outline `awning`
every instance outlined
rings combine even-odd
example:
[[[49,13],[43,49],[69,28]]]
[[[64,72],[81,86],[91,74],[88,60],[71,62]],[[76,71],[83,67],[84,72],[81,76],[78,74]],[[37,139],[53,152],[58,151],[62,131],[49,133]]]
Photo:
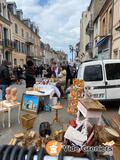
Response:
[[[102,45],[108,40],[109,36],[107,36],[101,39],[96,43],[96,47],[98,47]]]

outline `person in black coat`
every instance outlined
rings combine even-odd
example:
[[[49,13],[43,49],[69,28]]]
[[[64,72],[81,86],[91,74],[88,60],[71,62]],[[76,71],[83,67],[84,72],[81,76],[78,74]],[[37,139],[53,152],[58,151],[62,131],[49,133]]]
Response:
[[[4,60],[3,59],[2,64],[0,67],[0,88],[2,91],[2,100],[3,100],[7,99],[5,97],[6,92],[6,88],[10,85],[11,81],[9,70],[8,65],[7,67],[7,62],[8,61]]]
[[[35,74],[34,65],[32,61],[30,60],[28,61],[27,62],[27,63],[25,75],[26,79],[25,78],[26,84],[26,88],[33,87],[36,81],[35,78]]]
[[[68,86],[68,84],[70,80],[70,85],[72,85],[73,81],[73,73],[74,75],[73,71],[73,67],[72,66],[68,64],[66,70],[66,89]]]

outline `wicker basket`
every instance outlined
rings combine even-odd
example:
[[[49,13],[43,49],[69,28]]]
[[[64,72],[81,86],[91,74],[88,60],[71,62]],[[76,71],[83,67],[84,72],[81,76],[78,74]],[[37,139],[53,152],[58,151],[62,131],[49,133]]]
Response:
[[[36,116],[32,114],[26,114],[21,116],[21,121],[22,127],[26,129],[30,129],[34,127],[33,126]]]

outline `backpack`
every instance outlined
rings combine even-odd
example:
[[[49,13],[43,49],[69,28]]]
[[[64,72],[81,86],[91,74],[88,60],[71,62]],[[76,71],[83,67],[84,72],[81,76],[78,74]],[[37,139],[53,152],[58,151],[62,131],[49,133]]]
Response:
[[[39,133],[41,137],[46,137],[46,135],[49,135],[50,137],[51,133],[51,129],[50,124],[49,122],[42,122],[39,127]]]

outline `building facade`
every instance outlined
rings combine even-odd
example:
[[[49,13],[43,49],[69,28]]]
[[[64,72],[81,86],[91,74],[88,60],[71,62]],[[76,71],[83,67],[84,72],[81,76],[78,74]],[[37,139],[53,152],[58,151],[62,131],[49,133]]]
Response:
[[[112,58],[115,59],[120,59],[120,0],[114,0],[114,4],[113,15],[113,32],[112,47]]]
[[[111,59],[112,45],[112,35],[113,19],[113,0],[106,0],[106,1],[103,6],[99,14],[97,19],[96,20],[97,24],[96,22],[94,26],[95,27],[95,25],[99,25],[96,28],[97,28],[96,31],[97,32],[95,36],[95,40],[97,52],[97,59]]]
[[[95,7],[94,12],[94,16],[93,20],[94,32],[93,47],[93,57],[94,59],[98,59],[98,47],[96,46],[98,39],[99,41],[100,33],[100,19],[99,14],[101,10],[102,9],[104,4],[105,4],[106,0],[103,0],[99,1],[101,0],[97,0],[93,2],[95,3],[94,6],[95,6],[94,9]]]
[[[7,5],[6,0],[1,0],[0,3],[0,65],[2,61],[2,59],[6,59],[10,65],[12,61],[12,51],[13,47],[12,49],[11,33],[11,25],[9,13],[7,7]]]
[[[19,65],[21,66],[25,65],[27,60],[31,60],[37,65],[39,65],[43,63],[50,64],[54,61],[56,62],[63,61],[61,62],[66,61],[66,55],[62,53],[58,54],[58,52],[54,50],[47,44],[48,45],[44,44],[41,40],[41,38],[39,35],[39,28],[29,19],[24,19],[22,10],[18,9],[15,2],[6,2],[6,0],[0,0],[0,63],[1,65],[2,59],[6,59],[8,62],[8,64],[14,67]]]
[[[82,17],[80,21],[80,50],[79,55],[80,61],[84,61],[89,59],[89,53],[88,55],[87,45],[89,42],[89,37],[86,33],[86,29],[89,19],[89,13],[90,12],[86,11],[84,13],[83,11]]]
[[[10,12],[10,19],[12,23],[11,28],[11,38],[14,43],[14,48],[12,56],[13,66],[15,65],[19,65],[24,66],[22,65],[26,64],[26,60],[30,59],[34,61],[34,63],[38,65],[40,62],[41,64],[42,54],[40,40],[39,31],[37,27],[32,23],[31,23],[30,19],[23,19],[23,14],[22,10],[18,10],[16,4],[14,3],[8,3],[8,8]]]
[[[55,50],[51,48],[49,44],[44,44],[44,57],[43,55],[44,59],[44,64],[46,64],[51,65],[53,61],[54,62],[57,62],[55,63],[62,64],[63,65],[64,63],[64,65],[67,64],[68,58],[67,54],[64,53],[66,52],[60,51],[55,51]]]

